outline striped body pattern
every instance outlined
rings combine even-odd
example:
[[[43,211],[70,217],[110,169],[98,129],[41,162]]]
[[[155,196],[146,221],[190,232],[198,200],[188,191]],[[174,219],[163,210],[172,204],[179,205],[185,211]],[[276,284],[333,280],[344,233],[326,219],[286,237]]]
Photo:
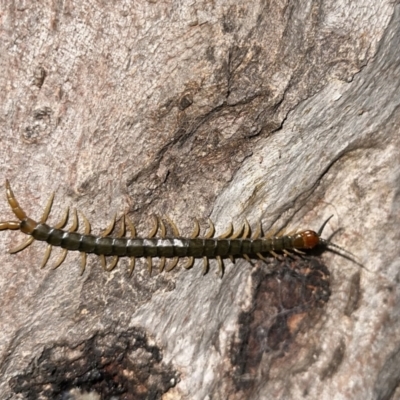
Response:
[[[53,247],[60,247],[64,250],[53,268],[60,266],[65,259],[68,251],[79,251],[81,255],[81,275],[85,270],[87,254],[93,253],[100,256],[103,269],[109,271],[115,268],[120,257],[130,257],[129,272],[133,273],[136,258],[146,257],[150,274],[153,266],[152,261],[154,257],[160,258],[159,271],[171,271],[177,264],[180,258],[187,257],[184,268],[188,269],[192,267],[195,259],[202,258],[204,274],[209,270],[209,259],[216,259],[221,277],[224,270],[223,259],[229,258],[233,263],[235,258],[256,259],[266,260],[265,256],[271,255],[278,258],[282,255],[305,254],[302,250],[310,250],[321,244],[326,247],[333,245],[320,237],[322,231],[328,220],[323,224],[318,233],[311,230],[304,230],[285,235],[263,235],[260,222],[252,234],[247,220],[239,230],[235,232],[231,223],[227,231],[218,237],[214,237],[215,231],[214,225],[209,219],[209,229],[203,237],[199,237],[200,233],[200,226],[196,219],[193,234],[186,238],[181,236],[177,227],[168,217],[161,218],[153,216],[154,225],[146,238],[136,237],[136,229],[127,216],[123,216],[121,226],[118,233],[114,236],[109,236],[114,230],[115,218],[101,235],[94,235],[90,233],[91,229],[90,224],[86,217],[82,214],[84,229],[83,233],[76,232],[79,224],[76,210],[74,210],[72,225],[69,229],[63,229],[68,222],[69,210],[67,209],[61,221],[53,227],[46,224],[54,198],[54,193],[50,199],[39,222],[29,218],[20,206],[7,179],[6,184],[6,195],[9,204],[18,221],[10,221],[0,222],[0,230],[18,230],[30,236],[24,243],[10,250],[11,254],[18,252],[29,246],[34,240],[43,241],[48,244],[41,267],[44,268],[48,261]],[[168,237],[165,222],[170,225],[173,235]],[[114,258],[109,265],[106,264],[106,255]],[[130,236],[125,236],[126,226],[130,232]],[[172,259],[167,267],[165,259]]]

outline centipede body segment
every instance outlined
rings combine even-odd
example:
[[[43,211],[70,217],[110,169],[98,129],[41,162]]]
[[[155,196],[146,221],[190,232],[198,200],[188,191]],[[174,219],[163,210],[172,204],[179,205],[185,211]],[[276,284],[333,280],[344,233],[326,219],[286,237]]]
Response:
[[[224,270],[223,260],[229,257],[233,262],[235,258],[256,259],[266,260],[266,256],[278,257],[282,254],[291,255],[312,249],[319,245],[328,246],[333,245],[320,237],[327,220],[318,232],[310,230],[304,230],[285,235],[263,235],[261,224],[258,224],[252,235],[250,227],[247,220],[239,230],[235,232],[231,223],[228,230],[218,237],[214,237],[215,231],[214,224],[209,220],[209,230],[200,238],[200,226],[196,219],[191,237],[182,237],[175,223],[167,217],[161,218],[154,216],[151,232],[145,237],[137,237],[134,225],[126,215],[122,218],[121,226],[116,236],[110,236],[114,229],[115,218],[101,235],[92,235],[90,223],[82,213],[81,217],[85,228],[83,233],[77,232],[79,224],[76,209],[72,214],[72,225],[69,229],[65,229],[69,215],[68,208],[60,221],[53,227],[46,224],[54,198],[54,194],[50,197],[42,216],[38,222],[28,217],[19,204],[7,179],[6,184],[6,195],[9,204],[18,221],[8,221],[0,222],[0,230],[18,230],[30,236],[25,242],[9,251],[13,253],[19,252],[29,246],[34,240],[43,241],[48,244],[41,267],[44,268],[48,261],[53,247],[59,247],[63,249],[53,268],[59,267],[64,261],[68,251],[79,251],[81,255],[81,274],[85,270],[87,254],[93,253],[100,257],[103,270],[110,271],[115,268],[120,257],[130,257],[129,274],[134,271],[136,258],[146,258],[150,274],[153,266],[153,258],[157,256],[160,260],[159,269],[169,271],[173,269],[181,258],[187,257],[184,268],[188,269],[192,267],[195,259],[203,258],[203,269],[205,274],[209,267],[209,259],[216,259],[221,277]],[[170,225],[173,235],[168,236],[164,220]],[[105,256],[113,256],[111,263],[107,266]],[[125,236],[126,226],[130,232],[130,236]],[[166,259],[171,259],[171,261],[166,266]]]

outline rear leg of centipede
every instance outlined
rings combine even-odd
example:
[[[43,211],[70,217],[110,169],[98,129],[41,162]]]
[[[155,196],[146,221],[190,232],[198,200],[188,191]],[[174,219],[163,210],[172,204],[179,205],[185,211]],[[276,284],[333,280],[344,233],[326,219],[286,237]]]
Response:
[[[47,203],[39,223],[45,223],[47,220],[50,213],[51,209],[54,199],[54,194],[53,192]],[[26,241],[19,245],[11,249],[10,250],[10,254],[14,254],[23,250],[29,246],[34,240],[34,239],[31,235]],[[20,208],[11,190],[11,188],[9,188],[10,193],[11,192],[8,196],[12,196],[10,201],[10,197],[8,197],[10,205],[14,204],[13,203],[13,199],[16,204],[16,206],[14,205],[13,211],[16,207],[20,209]]]

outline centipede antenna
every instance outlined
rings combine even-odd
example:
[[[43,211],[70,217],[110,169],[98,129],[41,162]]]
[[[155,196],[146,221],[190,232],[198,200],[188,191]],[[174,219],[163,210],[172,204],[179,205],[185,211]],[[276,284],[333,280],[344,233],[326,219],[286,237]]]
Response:
[[[200,233],[200,226],[198,221],[195,217],[194,222],[194,229],[190,237],[190,238],[194,239],[198,237]]]
[[[353,262],[363,268],[367,270],[368,270],[364,265],[357,261],[356,256],[352,253],[345,249],[327,240],[320,238],[319,241],[326,249],[343,257]]]
[[[205,239],[209,239],[213,237],[215,233],[215,227],[213,223],[209,217],[208,219],[209,229],[206,233],[204,237]]]
[[[325,227],[329,221],[334,215],[332,215],[325,220],[320,228],[317,233],[319,237],[320,235],[321,237],[321,235]]]
[[[232,235],[233,231],[233,225],[231,221],[230,223],[227,230],[222,234],[219,237],[218,235],[218,239],[224,239],[228,238]]]
[[[357,260],[355,256],[351,253],[345,250],[340,247],[335,245],[334,247],[335,247],[341,250],[341,252],[334,249],[335,248],[327,247],[327,248],[329,251],[339,255],[344,258],[350,261],[369,272],[372,272],[367,267],[358,261]],[[343,252],[344,250],[344,254]]]

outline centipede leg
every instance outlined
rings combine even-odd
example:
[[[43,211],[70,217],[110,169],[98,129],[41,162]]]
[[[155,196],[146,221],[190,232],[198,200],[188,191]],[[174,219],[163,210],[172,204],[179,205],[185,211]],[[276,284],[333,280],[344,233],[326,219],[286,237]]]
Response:
[[[270,261],[261,254],[262,253],[258,253],[256,254],[259,259],[265,262],[266,262]]]
[[[235,233],[234,231],[231,237],[229,238],[232,240],[239,238],[240,235],[242,234],[244,226],[241,226],[237,232]]]
[[[289,257],[293,259],[296,259],[295,255],[288,251],[289,250],[284,249],[281,251],[285,254],[284,255]]]
[[[108,272],[110,272],[114,269],[118,262],[119,258],[118,256],[113,256],[113,259],[108,268],[107,266],[105,270]]]
[[[193,267],[194,259],[194,257],[188,257],[188,258],[185,264],[183,265],[184,269],[189,269]]]
[[[150,256],[147,257],[147,262],[149,274],[149,276],[151,276],[152,270],[152,257]]]
[[[200,227],[199,223],[197,219],[195,219],[194,222],[194,229],[190,237],[190,238],[194,239],[198,237],[200,232]]]
[[[269,250],[269,253],[275,258],[279,260],[282,260],[282,257],[274,251],[273,250]]]
[[[208,219],[209,229],[209,231],[205,234],[204,238],[208,239],[213,237],[215,233],[215,227],[212,221],[210,220],[212,219]]]
[[[252,237],[253,241],[255,239],[257,239],[262,236],[262,225],[260,221],[258,221],[256,229],[253,234]]]
[[[129,266],[129,277],[131,277],[135,268],[135,261],[136,261],[135,257],[131,257],[130,259]]]
[[[165,257],[161,257],[159,267],[159,272],[161,273],[164,269],[166,261],[166,258]]]
[[[306,255],[306,253],[295,248],[293,248],[293,251],[298,254],[301,255]]]
[[[242,237],[243,239],[248,238],[251,229],[250,228],[249,222],[248,222],[246,218],[244,224],[244,231]]]
[[[218,266],[220,278],[222,278],[224,274],[224,266],[222,258],[220,256],[216,256],[216,259],[218,263]]]
[[[81,277],[84,273],[86,266],[87,258],[87,254],[84,252],[82,252],[80,253],[81,257],[81,268],[80,275]]]
[[[11,221],[2,221],[4,222],[0,222],[0,230],[19,230],[20,228],[20,224],[19,222]]]
[[[153,226],[149,234],[148,235],[149,238],[153,238],[157,233],[158,229],[158,221],[159,221],[157,216],[156,215],[152,215],[153,222]]]
[[[175,237],[180,237],[180,234],[178,229],[175,223],[167,216],[165,216],[165,218],[170,225],[172,229],[173,233]]]
[[[10,254],[14,254],[19,252],[23,250],[29,246],[34,240],[34,238],[33,237],[29,237],[26,241],[19,245],[9,250]]]
[[[232,235],[233,231],[233,225],[234,224],[230,223],[227,230],[222,234],[219,237],[218,235],[218,239],[224,239],[228,238]]]
[[[113,259],[108,267],[107,268],[107,263],[106,258],[102,253],[100,256],[101,267],[102,267],[104,271],[109,272],[110,272],[114,269],[118,262],[119,257],[118,256],[114,256]]]
[[[43,269],[46,265],[49,259],[51,253],[52,247],[52,245],[48,245],[46,248],[46,250],[41,264],[40,269]]]
[[[64,261],[67,255],[68,250],[67,249],[63,249],[63,250],[60,257],[59,258],[56,262],[54,266],[51,268],[54,270],[58,268]]]
[[[247,254],[243,254],[243,256],[241,256],[253,266],[254,264],[250,258]]]
[[[179,257],[174,257],[171,263],[166,269],[167,272],[169,272],[173,270],[176,266],[179,260]]]
[[[203,259],[203,275],[204,275],[208,272],[209,268],[209,262],[208,257],[204,256]]]

